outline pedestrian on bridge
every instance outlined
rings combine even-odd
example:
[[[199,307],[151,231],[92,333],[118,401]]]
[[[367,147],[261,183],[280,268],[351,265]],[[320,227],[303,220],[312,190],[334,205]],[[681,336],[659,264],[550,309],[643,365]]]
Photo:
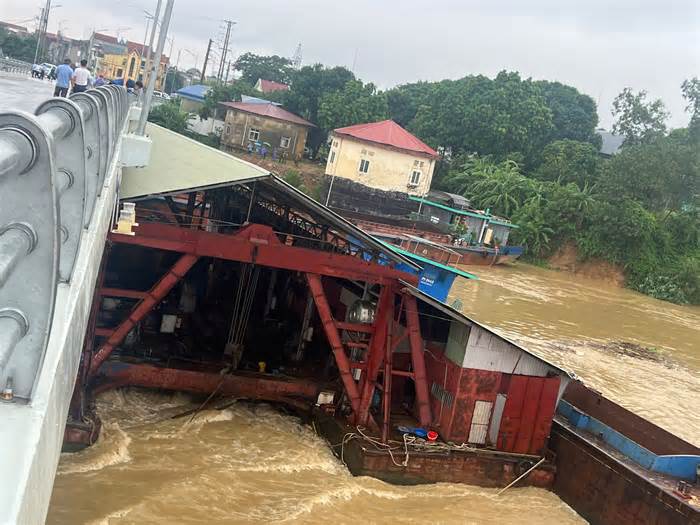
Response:
[[[78,93],[86,91],[88,89],[91,79],[91,74],[87,67],[87,60],[83,58],[80,62],[80,66],[74,72],[72,78],[73,86],[72,93]]]
[[[56,72],[56,82],[54,92],[54,96],[67,97],[68,92],[73,76],[73,70],[70,65],[71,61],[69,58],[66,58],[63,64],[59,65]]]

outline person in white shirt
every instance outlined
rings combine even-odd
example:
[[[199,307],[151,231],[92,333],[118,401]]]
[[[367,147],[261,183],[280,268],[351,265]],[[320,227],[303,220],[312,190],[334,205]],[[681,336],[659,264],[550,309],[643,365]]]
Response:
[[[75,69],[72,79],[73,84],[72,93],[77,93],[86,91],[88,89],[91,78],[90,72],[87,68],[87,60],[83,59],[80,63],[80,67]]]

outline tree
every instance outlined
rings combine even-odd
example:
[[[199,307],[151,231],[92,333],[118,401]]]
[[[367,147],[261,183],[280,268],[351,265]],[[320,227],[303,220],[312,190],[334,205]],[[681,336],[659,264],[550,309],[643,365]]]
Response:
[[[293,69],[292,64],[290,59],[276,55],[266,56],[258,55],[249,52],[240,56],[234,64],[234,69],[242,74],[240,79],[245,82],[252,85],[256,83],[258,79],[262,79],[285,83],[289,83]]]
[[[650,211],[664,212],[681,209],[685,206],[698,206],[698,194],[700,190],[700,159],[696,145],[688,142],[687,133],[672,133],[669,137],[665,137],[649,145],[638,145],[625,148],[608,162],[601,174],[597,192],[608,200],[623,198],[635,199]]]
[[[541,164],[533,174],[538,179],[557,182],[561,184],[575,183],[582,189],[586,184],[593,185],[597,179],[601,162],[597,148],[590,143],[565,139],[552,142],[543,148]]]
[[[516,153],[525,160],[526,168],[533,163],[542,147],[547,143],[553,131],[552,114],[538,88],[530,79],[522,80],[518,73],[502,71],[492,80],[482,76],[471,76],[455,81],[442,81],[434,85],[432,93],[421,98],[421,104],[408,128],[433,147],[443,147],[455,153],[477,153],[482,156],[491,155],[500,161]]]
[[[193,116],[180,110],[178,101],[173,100],[158,105],[152,108],[148,117],[149,121],[166,128],[181,134],[186,134],[188,129],[188,122]]]
[[[685,109],[685,111],[690,112],[691,116],[688,128],[691,137],[695,139],[700,139],[700,81],[696,76],[691,79],[686,79],[681,86],[682,93],[688,104]]]
[[[21,36],[10,32],[0,27],[0,48],[3,54],[12,58],[28,62],[33,62],[36,48],[37,41],[34,35]]]
[[[661,99],[647,101],[647,92],[642,90],[635,94],[628,86],[614,99],[612,114],[615,119],[613,126],[613,133],[624,136],[625,140],[623,146],[632,146],[640,144],[650,144],[666,133],[665,121],[669,115]]]
[[[293,73],[290,91],[279,92],[279,101],[283,103],[286,108],[302,116],[311,122],[318,123],[318,112],[320,100],[326,94],[342,90],[347,83],[355,78],[352,72],[341,66],[330,68],[326,67],[321,64],[316,64],[309,66],[305,66]]]
[[[596,103],[590,96],[580,93],[576,88],[556,82],[543,81],[534,82],[539,89],[547,105],[552,113],[553,131],[550,140],[557,140],[568,139],[581,142],[589,142],[599,146],[600,138],[595,132],[598,122]]]
[[[420,106],[430,101],[430,97],[434,90],[436,83],[430,82],[417,82],[398,86],[386,92],[390,118],[403,127],[407,128],[415,117]]]
[[[378,121],[386,119],[388,115],[388,108],[385,94],[377,91],[372,83],[364,84],[358,80],[353,80],[346,83],[342,90],[328,93],[322,96],[319,103],[318,123],[323,129],[330,130],[359,123]]]

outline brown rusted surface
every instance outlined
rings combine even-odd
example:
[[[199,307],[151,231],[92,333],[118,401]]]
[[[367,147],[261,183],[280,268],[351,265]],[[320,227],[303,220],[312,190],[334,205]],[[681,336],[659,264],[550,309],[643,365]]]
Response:
[[[341,457],[353,475],[374,477],[390,483],[399,484],[420,484],[442,482],[461,483],[492,488],[501,488],[506,486],[534,464],[538,458],[501,454],[492,454],[485,450],[481,452],[453,451],[443,453],[426,453],[411,451],[407,466],[396,466],[387,453],[376,450],[372,445],[361,439],[353,439],[340,446],[333,446],[334,453]],[[316,430],[332,444],[340,444],[347,432],[354,430],[336,419],[324,414],[314,413],[314,421]],[[555,468],[546,462],[541,468],[536,469],[526,478],[518,483],[517,486],[534,486],[548,489],[552,487],[555,475]],[[400,464],[405,460],[402,450],[394,450],[394,460]]]
[[[259,374],[247,373],[225,374],[169,368],[140,364],[130,364],[106,361],[100,370],[100,378],[94,389],[94,393],[118,387],[133,386],[208,394],[217,391],[220,395],[233,396],[249,399],[283,402],[297,406],[301,405],[308,407],[310,403],[316,400],[320,388],[319,384],[313,381]]]
[[[700,512],[672,493],[663,489],[648,479],[624,465],[600,449],[587,442],[555,421],[552,428],[550,447],[556,455],[557,474],[554,485],[554,492],[583,517],[593,524],[608,525],[632,524],[645,525],[700,525]]]
[[[583,383],[577,381],[569,384],[563,398],[570,403],[589,415],[595,418],[626,436],[635,442],[653,452],[660,455],[685,454],[696,455],[700,454],[700,449],[604,397],[599,393],[586,387]]]
[[[81,422],[78,422],[69,420],[66,425],[64,432],[63,452],[72,452],[77,451],[92,445],[97,441],[101,428],[101,422],[98,417]]]

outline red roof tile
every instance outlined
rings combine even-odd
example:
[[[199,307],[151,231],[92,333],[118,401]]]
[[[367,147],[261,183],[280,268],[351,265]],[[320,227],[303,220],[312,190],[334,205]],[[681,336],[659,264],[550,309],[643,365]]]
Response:
[[[115,37],[113,36],[100,33],[94,33],[94,40],[115,44],[119,44],[119,40]]]
[[[265,104],[261,103],[227,102],[222,102],[221,105],[230,108],[249,113],[302,125],[311,127],[315,127],[313,124],[298,116],[288,111],[277,105],[270,103]]]
[[[379,122],[362,124],[355,125],[334,130],[336,134],[349,136],[362,140],[389,146],[399,149],[416,153],[424,154],[433,157],[437,156],[437,152],[413,135],[391,120],[387,120]]]
[[[283,83],[263,79],[259,79],[260,83],[260,90],[264,93],[268,93],[278,91],[282,91],[290,89],[288,85]]]

